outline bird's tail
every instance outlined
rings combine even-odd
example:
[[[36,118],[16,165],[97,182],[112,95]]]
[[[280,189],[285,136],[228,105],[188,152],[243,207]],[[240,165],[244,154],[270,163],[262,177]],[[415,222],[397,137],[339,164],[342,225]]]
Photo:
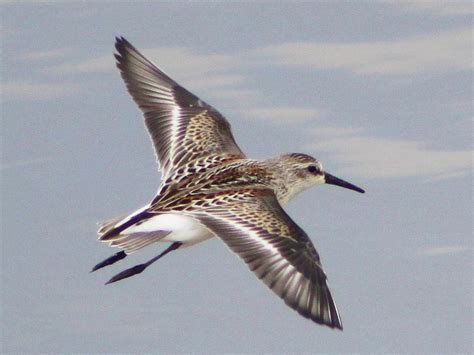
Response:
[[[99,229],[97,233],[100,241],[107,242],[110,246],[119,248],[123,250],[128,254],[132,253],[151,244],[161,240],[171,233],[170,231],[161,231],[161,230],[146,232],[126,233],[122,234],[126,228],[133,224],[144,220],[149,217],[145,211],[139,211],[139,213],[135,213],[131,215],[127,215],[113,218],[103,222],[99,223]]]
[[[123,250],[128,254],[130,254],[151,244],[157,242],[161,240],[171,233],[170,231],[154,231],[152,232],[144,232],[136,233],[125,235],[118,235],[117,238],[108,241],[111,247],[117,247]]]
[[[97,232],[99,239],[103,239],[101,237],[107,233],[115,227],[120,221],[124,219],[128,215],[122,215],[118,217],[117,217],[104,221],[98,223],[99,228]]]

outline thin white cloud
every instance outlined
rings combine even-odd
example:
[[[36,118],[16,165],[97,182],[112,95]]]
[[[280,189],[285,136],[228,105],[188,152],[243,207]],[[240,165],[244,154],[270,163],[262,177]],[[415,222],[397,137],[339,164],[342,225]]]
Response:
[[[144,55],[152,61],[159,61],[159,68],[165,68],[167,73],[178,82],[198,95],[206,101],[210,98],[216,98],[228,101],[230,105],[227,109],[241,111],[241,107],[246,107],[244,117],[266,120],[278,124],[285,124],[300,123],[310,118],[319,117],[323,110],[292,107],[257,107],[258,102],[262,99],[261,93],[256,90],[249,89],[245,87],[248,76],[234,73],[243,62],[248,63],[242,59],[244,54],[205,54],[197,53],[188,48],[180,47],[160,47],[141,50]],[[115,70],[114,57],[110,54],[77,62],[50,66],[47,71],[51,73],[76,75],[75,74],[102,72]]]
[[[193,79],[209,73],[224,72],[229,70],[235,62],[234,56],[217,54],[199,54],[194,52],[188,48],[180,47],[159,47],[156,48],[140,50],[146,57],[152,60],[159,60],[159,67],[164,68],[171,73],[175,73],[173,77]],[[47,71],[63,74],[79,74],[91,72],[110,71],[115,69],[115,60],[111,52],[107,55],[88,59],[74,63],[51,66]],[[235,77],[234,80],[241,80]]]
[[[0,96],[2,101],[19,100],[32,100],[36,101],[47,100],[55,98],[69,96],[73,94],[77,91],[77,87],[75,84],[53,83],[43,83],[21,82],[7,82],[1,84],[0,91],[1,95]]]
[[[176,73],[179,75],[183,74],[182,78],[188,78],[201,77],[209,73],[224,73],[229,71],[232,67],[238,63],[238,59],[234,55],[220,54],[202,54],[196,53],[187,48],[174,47],[162,47],[143,51],[144,55],[153,60],[159,60],[161,66],[167,69],[168,71]]]
[[[237,88],[215,88],[203,90],[206,95],[210,97],[224,99],[228,100],[232,102],[232,107],[239,107],[243,105],[246,106],[251,102],[256,100],[260,96],[260,92],[256,90]]]
[[[329,42],[290,42],[273,45],[241,53],[219,54],[202,54],[185,47],[161,47],[143,50],[144,55],[153,60],[159,60],[160,67],[165,68],[179,79],[200,80],[205,83],[207,74],[216,73],[224,74],[244,62],[246,65],[275,63],[284,65],[299,66],[322,69],[347,69],[359,74],[408,74],[422,72],[472,68],[471,38],[472,34],[471,26],[435,33],[413,36],[401,39],[385,41],[351,43]],[[75,74],[111,70],[115,67],[112,54],[75,62],[50,67],[49,71]],[[233,79],[241,82],[243,78],[236,76]]]
[[[471,249],[467,247],[460,245],[452,245],[450,246],[440,246],[427,248],[423,250],[419,251],[418,255],[429,256],[437,256],[455,254],[465,252]]]
[[[196,53],[187,48],[174,48],[162,47],[143,51],[144,55],[153,60],[159,60],[158,67],[165,68],[172,78],[205,100],[210,101],[206,98],[217,98],[226,100],[232,103],[233,106],[240,106],[243,102],[248,103],[260,96],[258,92],[244,87],[247,76],[236,74],[235,69],[241,63],[237,56],[220,54],[202,54]]]
[[[314,151],[324,151],[329,153],[331,157],[341,163],[341,172],[367,178],[386,178],[419,176],[431,181],[467,175],[471,171],[473,152],[469,150],[461,151],[452,151],[428,149],[424,142],[396,139],[385,139],[364,135],[361,131],[344,128],[340,129],[332,127],[316,129],[311,132],[311,143],[307,146]]]
[[[310,119],[319,118],[323,114],[323,110],[319,110],[312,108],[306,108],[286,106],[273,106],[269,107],[265,107],[245,108],[243,116],[249,119],[255,119],[264,120],[276,124],[293,125],[302,123]]]
[[[473,65],[471,47],[472,31],[471,27],[457,29],[428,35],[413,36],[409,38],[390,41],[364,42],[355,43],[291,42],[268,46],[254,51],[254,55],[260,60],[272,61],[279,64],[293,66],[303,66],[320,69],[344,69],[352,71],[358,74],[408,74],[425,72],[464,69],[471,69]]]
[[[142,50],[144,55],[152,61],[159,60],[159,68],[165,68],[173,79],[195,92],[204,98],[214,97],[241,102],[249,102],[258,95],[257,91],[241,88],[247,78],[243,75],[235,74],[235,69],[239,61],[236,56],[219,54],[199,54],[188,48],[176,47],[161,47]],[[115,70],[115,60],[111,54],[77,62],[50,66],[46,71],[52,73],[73,75],[78,74],[110,71]]]
[[[313,43],[309,42],[280,44],[242,53],[216,54],[203,54],[186,47],[161,47],[143,50],[144,54],[152,60],[159,61],[159,67],[172,74],[171,76],[204,99],[217,98],[232,101],[234,107],[254,107],[248,114],[280,124],[287,122],[302,122],[321,113],[311,109],[285,107],[279,108],[255,107],[261,97],[259,92],[245,87],[247,76],[234,72],[243,65],[257,65],[271,62],[290,65],[300,65],[319,68],[345,68],[361,74],[378,73],[410,73],[421,71],[471,67],[470,42],[471,32],[469,27],[431,35],[412,37],[404,40],[360,43]],[[111,53],[106,55],[73,63],[65,63],[51,66],[46,69],[49,73],[66,74],[74,75],[88,73],[111,71],[115,69],[114,59]]]
[[[449,0],[451,1],[389,1],[390,3],[403,9],[407,11],[414,12],[426,12],[438,16],[472,15],[474,11],[474,6],[473,8],[472,2],[467,0],[459,1]]]
[[[206,76],[205,81],[204,78],[199,78],[197,77],[193,79],[186,80],[186,86],[193,88],[218,88],[232,86],[240,85],[246,80],[246,76],[242,75],[224,74],[218,73],[214,73],[214,74]]]
[[[190,90],[195,94],[199,96],[205,101],[209,101],[208,98],[221,99],[228,101],[231,107],[238,107],[242,105],[247,105],[261,98],[260,91],[244,88],[246,76],[229,74],[217,73],[209,72],[203,75],[193,73],[187,79],[177,80]]]
[[[114,67],[114,60],[112,56],[100,56],[102,57],[93,58],[82,61],[75,63],[68,63],[57,65],[52,66],[46,69],[47,72],[52,72],[60,74],[78,74],[108,70],[112,70]]]
[[[28,53],[20,57],[23,59],[36,61],[54,59],[63,57],[67,54],[68,50],[67,48],[58,48],[56,49],[40,51],[36,51]]]

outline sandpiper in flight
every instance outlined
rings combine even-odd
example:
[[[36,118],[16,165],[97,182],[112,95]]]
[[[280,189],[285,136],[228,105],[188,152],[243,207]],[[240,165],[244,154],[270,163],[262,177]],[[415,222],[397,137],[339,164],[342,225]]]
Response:
[[[154,146],[157,160],[162,173],[162,179],[157,195],[149,204],[135,212],[103,223],[98,231],[99,239],[123,250],[94,266],[93,271],[121,260],[129,254],[158,241],[172,243],[163,252],[145,263],[137,265],[114,276],[107,283],[115,282],[139,273],[170,251],[190,246],[212,237],[217,236],[248,265],[249,269],[288,305],[303,316],[326,326],[342,329],[342,323],[329,289],[319,256],[307,234],[287,215],[282,206],[302,190],[323,183],[336,185],[363,193],[361,189],[324,171],[320,162],[304,153],[284,154],[268,160],[256,160],[247,158],[234,141],[228,121],[215,109],[178,84],[146,58],[123,37],[115,40],[117,66],[130,94],[144,114],[145,123]]]

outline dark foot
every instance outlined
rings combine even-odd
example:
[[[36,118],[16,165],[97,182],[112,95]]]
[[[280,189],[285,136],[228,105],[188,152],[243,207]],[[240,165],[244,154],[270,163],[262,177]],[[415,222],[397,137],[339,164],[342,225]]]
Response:
[[[94,266],[91,272],[93,272],[106,266],[113,264],[118,261],[126,257],[128,255],[123,251],[121,251],[108,258]]]
[[[149,265],[145,264],[140,264],[125,270],[116,275],[109,280],[106,284],[106,285],[129,277],[142,272]]]

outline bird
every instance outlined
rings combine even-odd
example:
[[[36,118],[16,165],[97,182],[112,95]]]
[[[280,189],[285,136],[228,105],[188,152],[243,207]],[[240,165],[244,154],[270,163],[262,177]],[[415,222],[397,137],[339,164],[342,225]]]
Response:
[[[234,139],[229,122],[220,112],[180,85],[148,59],[123,37],[116,37],[115,48],[116,65],[129,93],[141,111],[151,140],[162,177],[156,196],[148,204],[134,212],[99,223],[98,239],[122,250],[94,266],[92,272],[115,263],[132,253],[157,242],[166,242],[170,245],[158,255],[148,261],[125,270],[111,278],[107,285],[143,272],[149,266],[172,251],[189,247],[216,236],[234,253],[242,259],[253,273],[290,307],[304,317],[324,326],[342,330],[342,322],[329,288],[319,255],[309,237],[284,210],[283,206],[297,194],[315,185],[329,184],[364,193],[364,190],[325,171],[318,160],[309,155],[301,153],[284,154],[265,160],[250,159],[241,150]]]

